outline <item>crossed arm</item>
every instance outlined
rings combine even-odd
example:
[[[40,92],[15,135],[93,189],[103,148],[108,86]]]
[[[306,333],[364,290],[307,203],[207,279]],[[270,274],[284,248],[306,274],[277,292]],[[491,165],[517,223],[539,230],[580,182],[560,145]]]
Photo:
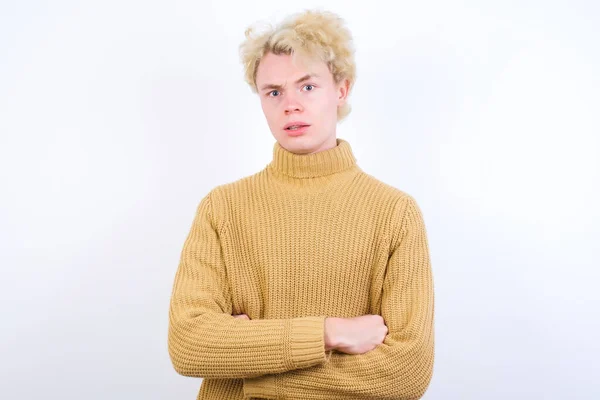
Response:
[[[383,287],[381,312],[389,331],[382,344],[367,353],[355,355],[324,351],[325,316],[313,316],[285,319],[248,320],[233,317],[229,290],[219,240],[220,223],[214,214],[210,192],[199,204],[190,232],[184,246],[172,293],[169,315],[169,353],[175,370],[182,375],[209,378],[244,378],[244,396],[276,399],[282,392],[291,398],[308,397],[312,399],[419,399],[428,387],[433,371],[434,344],[433,323],[434,303],[433,284],[426,233],[421,211],[413,198],[407,195],[399,200],[394,211],[400,222],[390,253]]]

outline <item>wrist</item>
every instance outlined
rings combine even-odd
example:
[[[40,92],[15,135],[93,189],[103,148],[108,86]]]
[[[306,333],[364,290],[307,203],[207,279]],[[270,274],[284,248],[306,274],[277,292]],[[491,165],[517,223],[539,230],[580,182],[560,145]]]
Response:
[[[325,350],[327,351],[336,349],[338,345],[338,340],[336,328],[336,325],[338,318],[334,317],[327,317],[325,320],[325,334],[324,332]]]

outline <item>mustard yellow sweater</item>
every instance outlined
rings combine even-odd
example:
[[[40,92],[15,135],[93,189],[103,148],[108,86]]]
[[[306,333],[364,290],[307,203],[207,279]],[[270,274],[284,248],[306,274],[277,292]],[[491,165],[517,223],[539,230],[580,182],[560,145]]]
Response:
[[[181,375],[203,378],[197,399],[418,399],[424,394],[432,378],[434,355],[434,292],[427,237],[422,212],[412,196],[378,180],[360,169],[348,141],[338,138],[336,147],[313,154],[303,155],[292,153],[275,143],[272,161],[258,173],[215,187],[199,202],[189,234],[184,244],[174,281],[169,310],[168,350],[175,370]],[[367,314],[381,314],[389,331],[383,343],[367,353],[355,355],[324,349],[324,321],[326,317],[350,318]],[[247,314],[251,320],[233,318],[235,314]]]

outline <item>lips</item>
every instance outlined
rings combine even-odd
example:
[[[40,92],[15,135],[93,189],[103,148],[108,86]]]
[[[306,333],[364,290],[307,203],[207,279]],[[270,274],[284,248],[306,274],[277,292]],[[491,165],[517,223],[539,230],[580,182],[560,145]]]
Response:
[[[302,127],[306,126],[310,126],[310,125],[304,122],[300,121],[294,121],[287,123],[284,127],[284,129],[289,130],[290,127],[294,127],[295,126],[299,128]]]

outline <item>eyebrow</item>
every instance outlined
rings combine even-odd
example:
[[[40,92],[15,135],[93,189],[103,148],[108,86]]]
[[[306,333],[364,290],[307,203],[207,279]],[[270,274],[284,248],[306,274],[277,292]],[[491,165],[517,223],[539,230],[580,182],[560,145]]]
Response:
[[[315,77],[320,77],[316,74],[312,73],[313,74],[307,74],[304,76],[295,81],[295,85]],[[267,84],[261,87],[261,91],[267,89],[276,89],[280,90],[284,87],[282,85],[272,84]]]

